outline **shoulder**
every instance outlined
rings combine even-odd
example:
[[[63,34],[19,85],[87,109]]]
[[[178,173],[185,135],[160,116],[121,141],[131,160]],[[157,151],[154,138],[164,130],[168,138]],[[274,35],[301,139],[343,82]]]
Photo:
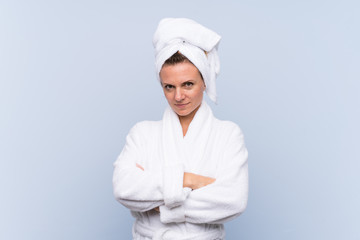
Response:
[[[139,121],[141,122],[137,122],[131,129],[130,128],[129,135],[133,135],[141,137],[152,136],[157,134],[161,128],[161,121]]]
[[[150,121],[144,120],[146,121],[141,121],[136,123],[132,128],[133,129],[137,131],[141,131],[148,130],[157,129],[161,126],[161,122],[163,121]]]
[[[243,132],[241,128],[235,123],[231,121],[215,119],[215,125],[218,130],[219,131],[223,134],[230,136],[242,136],[243,138]]]
[[[245,142],[244,135],[241,128],[235,123],[231,121],[217,120],[217,124],[221,130],[222,131],[218,131],[217,139],[221,139],[225,150],[224,153],[226,157],[224,158],[236,156],[238,157],[241,156],[240,160],[243,163],[247,161],[248,152],[246,146]]]

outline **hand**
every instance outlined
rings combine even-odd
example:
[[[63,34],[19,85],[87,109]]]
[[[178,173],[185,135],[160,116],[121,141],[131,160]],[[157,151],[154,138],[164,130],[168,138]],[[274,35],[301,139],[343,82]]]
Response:
[[[136,167],[140,168],[143,172],[144,170],[144,169],[140,164],[136,163]]]
[[[184,174],[183,183],[183,187],[189,187],[194,190],[198,189],[212,183],[217,179],[209,177],[208,177],[192,173],[189,173],[185,172]]]
[[[136,163],[136,167],[140,168],[143,172],[144,170],[144,169],[140,164]],[[155,211],[159,213],[160,212],[159,207],[157,207],[153,209]]]

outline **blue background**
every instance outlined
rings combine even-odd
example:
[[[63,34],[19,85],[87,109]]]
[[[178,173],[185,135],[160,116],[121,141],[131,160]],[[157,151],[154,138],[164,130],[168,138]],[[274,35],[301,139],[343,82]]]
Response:
[[[219,104],[211,104],[216,117],[237,122],[243,130],[249,153],[250,192],[248,208],[244,214],[226,225],[228,239],[307,239],[360,239],[360,155],[359,151],[360,89],[360,3],[356,1],[309,1],[261,0],[217,1],[213,0],[153,1],[78,1],[35,1],[2,0],[0,6],[0,240],[37,239],[130,239],[133,219],[127,209],[115,201],[112,192],[112,165],[121,151],[128,131],[137,122],[143,120],[159,120],[167,104],[155,76],[152,36],[160,19],[164,17],[186,17],[191,18],[216,31],[223,37],[219,49],[222,67],[217,83]]]

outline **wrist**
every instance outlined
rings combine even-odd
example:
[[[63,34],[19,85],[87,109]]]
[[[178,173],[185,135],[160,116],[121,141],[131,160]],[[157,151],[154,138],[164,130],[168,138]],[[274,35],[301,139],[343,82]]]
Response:
[[[189,173],[184,172],[183,185],[184,188],[187,187],[192,189],[193,190],[195,186],[194,187],[193,175],[195,174]]]

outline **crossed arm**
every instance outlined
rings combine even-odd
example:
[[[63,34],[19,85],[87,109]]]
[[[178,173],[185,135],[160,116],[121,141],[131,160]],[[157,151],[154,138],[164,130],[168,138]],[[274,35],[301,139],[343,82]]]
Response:
[[[138,153],[142,150],[141,141],[142,137],[130,133],[127,138],[127,142],[122,153],[114,164],[115,167],[113,179],[114,189],[114,195],[118,201],[131,210],[140,212],[144,212],[154,209],[159,209],[161,221],[165,223],[176,222],[209,223],[222,223],[233,218],[243,212],[247,205],[248,186],[247,153],[243,143],[243,137],[241,131],[235,131],[229,142],[229,149],[224,152],[224,158],[226,161],[218,170],[217,179],[209,177],[186,172],[179,171],[182,175],[183,198],[173,206],[166,205],[164,201],[164,191],[163,172],[159,169],[145,169],[139,164],[142,155]]]
[[[191,190],[195,190],[205,186],[212,183],[217,179],[209,177],[208,177],[192,173],[190,173],[184,172],[183,182],[183,186],[184,188],[187,187],[193,189]],[[144,171],[144,169],[140,164],[136,163],[136,167],[137,167]]]
[[[199,188],[207,186],[207,185],[212,183],[217,179],[209,177],[196,174],[192,173],[184,172],[183,181],[183,185],[184,189],[186,187],[193,189],[192,190],[200,189]],[[140,164],[136,163],[136,167],[137,167],[143,171],[144,171],[144,169]],[[157,207],[153,209],[156,210],[154,211],[160,212],[159,207]]]

